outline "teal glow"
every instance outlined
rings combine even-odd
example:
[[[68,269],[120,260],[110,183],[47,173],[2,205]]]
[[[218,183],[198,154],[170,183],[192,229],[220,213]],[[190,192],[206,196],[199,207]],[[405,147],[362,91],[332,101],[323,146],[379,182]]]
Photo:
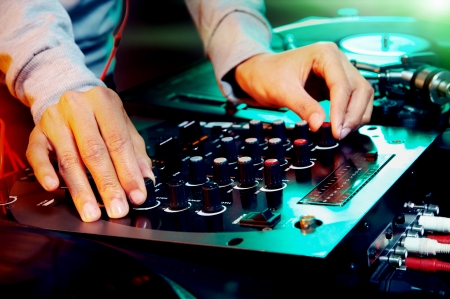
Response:
[[[399,56],[424,51],[430,47],[430,42],[417,36],[394,33],[396,34],[376,33],[374,34],[365,34],[355,35],[345,38],[341,42],[341,47],[346,50],[355,53],[367,55],[388,56]]]
[[[363,181],[360,179],[356,180],[353,184],[354,189],[355,188],[359,186],[360,186]]]

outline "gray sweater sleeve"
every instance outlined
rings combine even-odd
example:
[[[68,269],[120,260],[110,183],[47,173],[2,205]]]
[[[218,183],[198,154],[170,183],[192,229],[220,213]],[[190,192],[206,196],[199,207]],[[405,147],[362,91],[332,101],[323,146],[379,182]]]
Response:
[[[0,79],[3,79],[12,95],[31,108],[34,121],[38,123],[43,113],[47,107],[58,102],[62,94],[69,90],[84,91],[96,86],[104,86],[104,83],[100,80],[86,67],[83,54],[75,43],[73,34],[71,21],[66,11],[57,0],[0,0]]]
[[[265,17],[265,7],[264,0],[186,0],[187,7],[202,39],[206,55],[212,63],[214,67],[214,71],[221,90],[228,100],[236,102],[240,101],[232,87],[237,85],[234,81],[234,75],[225,79],[226,75],[231,71],[239,64],[249,58],[257,54],[273,52],[270,47],[271,37],[271,27],[268,21]]]
[[[96,86],[105,86],[86,66],[84,55],[75,43],[71,21],[66,11],[58,0],[0,0],[0,9],[0,79],[5,81],[11,94],[30,107],[35,123],[38,123],[46,108],[58,102],[61,95],[68,90],[84,91]],[[205,52],[214,66],[216,78],[223,93],[229,100],[238,101],[233,89],[233,83],[223,78],[240,63],[254,55],[270,51],[271,28],[264,15],[265,10],[264,1],[260,0],[186,0],[188,8],[203,40]]]

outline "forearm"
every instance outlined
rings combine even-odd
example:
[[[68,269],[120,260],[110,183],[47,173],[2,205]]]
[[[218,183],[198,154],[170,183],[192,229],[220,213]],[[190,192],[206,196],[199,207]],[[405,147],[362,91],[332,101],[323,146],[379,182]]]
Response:
[[[57,0],[1,0],[0,5],[1,16],[0,21],[0,70],[5,76],[5,81],[11,94],[30,107],[35,123],[39,122],[40,118],[47,107],[58,102],[62,94],[69,90],[84,91],[96,86],[103,86],[103,82],[95,77],[93,73],[87,69],[84,63],[84,56],[75,43],[70,19],[65,10]]]
[[[205,53],[214,66],[214,72],[223,93],[229,100],[237,100],[230,81],[224,81],[224,76],[242,62],[253,56],[258,54],[271,52],[270,44],[271,40],[271,27],[264,15],[265,11],[264,1],[242,1],[220,0],[185,0],[191,15],[197,27],[203,42]]]

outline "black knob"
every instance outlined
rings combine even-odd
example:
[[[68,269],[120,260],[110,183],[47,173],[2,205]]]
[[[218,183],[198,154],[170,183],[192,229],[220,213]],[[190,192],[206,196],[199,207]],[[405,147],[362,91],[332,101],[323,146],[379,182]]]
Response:
[[[224,137],[223,133],[223,129],[222,126],[218,125],[214,125],[211,129],[210,134],[211,135],[213,139],[223,138]]]
[[[160,171],[159,173],[161,181],[166,182],[168,177],[169,178],[174,174],[182,171],[182,156],[180,147],[178,139],[170,137],[172,138],[162,139],[155,144],[155,156],[156,166]]]
[[[287,142],[287,138],[285,122],[284,121],[280,119],[281,120],[275,120],[272,124],[272,138],[277,138],[281,139],[282,144],[284,144]]]
[[[222,186],[229,185],[232,181],[230,175],[230,170],[228,162],[226,158],[221,157],[219,158],[214,159],[213,164],[213,173],[214,181],[220,185],[218,186]]]
[[[161,167],[159,165],[164,163],[167,157],[171,156],[172,153],[178,148],[175,144],[176,139],[172,138],[164,138],[166,139],[160,138],[157,143],[156,141],[154,155],[157,161],[157,167]]]
[[[393,235],[393,231],[390,229],[388,229],[385,234],[386,239],[390,240],[391,238],[392,240]]]
[[[168,184],[169,188],[169,205],[170,209],[175,210],[177,210],[185,208],[188,206],[188,198],[186,194],[185,183],[182,179],[173,179],[175,180],[171,180]]]
[[[308,144],[308,146],[311,142],[310,137],[310,133],[308,123],[305,121],[300,121],[295,124],[293,135],[294,140],[297,139],[303,139],[307,140]]]
[[[254,186],[256,180],[255,175],[255,169],[253,164],[253,160],[250,157],[246,156],[244,157],[239,157],[238,161],[239,181],[242,187]]]
[[[401,225],[405,223],[406,222],[406,218],[404,213],[402,213],[396,217],[394,221],[395,221],[395,224]]]
[[[322,147],[330,147],[336,145],[336,141],[333,136],[332,133],[331,123],[327,122],[324,122],[321,127],[320,130],[320,134],[319,138],[318,145]]]
[[[207,179],[205,171],[205,166],[204,159],[200,156],[195,156],[190,158],[189,165],[189,183],[195,185],[206,183]]]
[[[308,145],[308,141],[305,139],[295,139],[293,145],[294,143],[294,147],[292,160],[292,164],[297,167],[302,167],[307,166],[311,164],[310,159],[310,150]]]
[[[261,149],[259,145],[257,138],[249,138],[245,139],[245,151],[246,155],[253,159],[254,164],[257,164],[261,162]]]
[[[268,143],[268,147],[267,156],[268,159],[277,159],[280,163],[282,165],[286,164],[286,161],[284,155],[284,150],[282,140],[279,138],[271,138]]]
[[[282,169],[281,169],[279,161],[275,159],[269,159],[264,161],[264,176],[265,180],[266,188],[271,189],[278,189],[282,187]]]
[[[145,202],[142,204],[138,206],[134,206],[134,208],[142,209],[154,207],[157,203],[156,196],[155,188],[153,180],[149,178],[145,178],[144,181],[147,193],[147,197]]]
[[[203,202],[203,206],[202,211],[208,213],[212,213],[221,211],[223,208],[221,201],[219,186],[217,183],[213,182],[208,182],[202,186]]]
[[[264,135],[263,124],[260,120],[251,120],[249,123],[249,137],[251,137],[256,138],[261,145],[266,143],[266,140]]]
[[[188,122],[182,126],[179,127],[179,134],[181,142],[186,145],[190,145],[196,141],[200,140],[203,135],[203,131],[201,126],[199,122],[195,121],[190,121],[192,122]]]
[[[236,162],[238,158],[238,154],[236,144],[233,137],[225,137],[221,139],[221,141],[222,157],[226,158],[229,164],[230,163],[234,163]]]

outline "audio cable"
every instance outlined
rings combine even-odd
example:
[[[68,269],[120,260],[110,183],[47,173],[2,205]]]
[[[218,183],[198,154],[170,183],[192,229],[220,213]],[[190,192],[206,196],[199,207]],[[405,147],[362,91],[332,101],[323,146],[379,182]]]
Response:
[[[114,44],[112,50],[111,50],[109,58],[99,78],[103,81],[105,78],[107,74],[111,64],[115,57],[118,48],[121,41],[123,31],[127,22],[129,10],[129,0],[125,0],[124,16],[117,33],[114,37]]]
[[[19,157],[10,147],[5,135],[6,127],[4,121],[0,118],[0,179],[10,175],[16,172],[21,168],[23,169],[27,167],[25,165]],[[5,155],[8,155],[11,164],[14,170],[5,174]]]
[[[407,257],[405,260],[405,266],[409,269],[418,271],[423,272],[450,272],[450,263],[441,261],[437,259],[433,258],[434,259],[427,258],[411,257]]]

